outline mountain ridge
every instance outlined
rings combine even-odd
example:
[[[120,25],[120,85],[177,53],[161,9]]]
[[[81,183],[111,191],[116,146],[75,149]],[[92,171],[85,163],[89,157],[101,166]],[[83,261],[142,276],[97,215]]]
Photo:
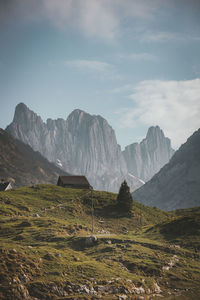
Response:
[[[130,164],[126,159],[118,144],[114,130],[104,118],[98,115],[91,115],[79,109],[75,109],[65,120],[60,118],[55,120],[47,119],[46,123],[34,112],[29,109],[23,102],[16,106],[13,122],[5,129],[16,138],[30,145],[34,150],[38,151],[51,162],[55,163],[59,160],[59,164],[66,171],[74,174],[87,176],[92,185],[96,189],[117,192],[122,181],[127,180],[132,191],[140,187],[145,180],[139,176],[141,172],[136,173],[135,171],[129,168]],[[155,139],[159,131],[158,128],[152,129],[148,132],[155,131]],[[162,143],[165,139],[164,134],[158,152],[162,149]],[[155,154],[150,155],[147,148],[145,155],[150,157]],[[153,168],[150,175],[158,169]],[[155,152],[156,150],[151,147],[149,149]],[[144,158],[140,156],[140,162]],[[132,156],[128,159],[132,160]]]
[[[169,210],[180,208],[185,208],[199,206],[200,204],[199,193],[200,195],[200,151],[199,153],[200,145],[200,129],[198,129],[187,140],[176,152],[171,159],[153,178],[142,187],[136,191],[133,192],[133,197],[138,201],[144,204],[151,206],[156,206],[162,209]]]
[[[175,151],[171,148],[171,144],[170,139],[166,137],[162,131],[159,126],[151,126],[148,130],[146,137],[139,143],[134,143],[129,145],[124,148],[123,155],[125,160],[127,164],[127,167],[130,173],[136,176],[146,182],[151,179],[153,175],[159,171],[170,159],[173,155]]]

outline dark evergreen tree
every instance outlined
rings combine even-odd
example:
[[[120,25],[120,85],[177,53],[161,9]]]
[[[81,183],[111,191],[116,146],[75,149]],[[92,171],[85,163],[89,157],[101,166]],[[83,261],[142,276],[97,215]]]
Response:
[[[133,201],[130,191],[130,189],[126,181],[125,181],[123,182],[122,182],[117,198],[117,204],[120,209],[125,212],[130,212],[130,211],[132,207]]]

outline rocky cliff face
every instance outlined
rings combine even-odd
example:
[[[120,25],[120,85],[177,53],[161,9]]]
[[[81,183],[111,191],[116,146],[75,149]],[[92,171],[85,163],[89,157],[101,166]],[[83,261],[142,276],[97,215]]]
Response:
[[[91,185],[96,189],[117,192],[123,180],[127,180],[132,191],[140,187],[146,181],[152,177],[164,164],[168,162],[173,153],[170,144],[170,140],[164,137],[163,133],[158,126],[150,128],[145,139],[139,144],[136,143],[126,147],[125,151],[122,153],[121,149],[116,140],[115,132],[105,119],[100,116],[91,115],[78,109],[74,110],[68,117],[67,120],[59,119],[56,120],[48,119],[46,123],[42,121],[41,117],[32,111],[24,104],[21,103],[17,105],[13,121],[6,129],[12,136],[31,146],[34,150],[39,152],[50,161],[55,163],[64,170],[72,174],[86,175]]]
[[[134,190],[143,184],[140,180],[131,176],[128,172],[120,147],[117,143],[114,131],[107,121],[100,116],[92,116],[78,109],[72,112],[66,120],[60,119],[54,120],[48,119],[45,124],[40,117],[29,109],[21,102],[16,108],[14,119],[12,123],[7,127],[7,131],[16,138],[30,145],[33,149],[38,151],[47,158],[50,162],[59,162],[67,172],[75,174],[81,174],[86,175],[90,183],[95,189],[111,191],[117,192],[122,181],[126,178],[132,190]]]
[[[156,206],[162,209],[169,210],[180,208],[186,208],[196,206],[200,206],[200,136],[200,128],[188,139],[186,143],[181,146],[176,152],[168,164],[165,165],[152,179],[139,189],[133,193],[134,199],[144,204],[151,206]]]
[[[165,137],[163,132],[158,126],[150,127],[148,131],[145,139],[140,143],[134,143],[126,147],[124,151],[123,150],[123,155],[127,165],[128,171],[146,182],[151,179],[153,175],[159,171],[165,164],[169,162],[170,159],[174,153],[174,151],[171,147],[171,144],[169,139]]]

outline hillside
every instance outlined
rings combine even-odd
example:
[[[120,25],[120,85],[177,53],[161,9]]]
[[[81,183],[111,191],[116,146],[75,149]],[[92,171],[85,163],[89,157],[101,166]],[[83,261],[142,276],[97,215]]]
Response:
[[[133,193],[133,197],[138,201],[146,205],[159,207],[161,209],[168,210],[172,210],[182,208],[186,208],[200,206],[200,134],[200,128],[178,149],[171,159],[169,163],[164,166],[152,179],[139,189]]]
[[[162,296],[166,299],[197,299],[200,291],[199,287],[200,273],[199,252],[200,248],[199,235],[199,210],[178,211],[170,213],[142,205],[134,201],[131,215],[125,215],[118,211],[116,205],[116,194],[94,191],[92,195],[91,191],[72,189],[66,189],[52,185],[37,185],[0,193],[0,211],[1,215],[0,226],[0,299],[100,299],[156,299]],[[192,226],[192,231],[183,236],[174,222],[182,222],[187,229],[192,215],[196,216]],[[90,241],[92,219],[91,214],[91,208],[92,198],[94,205],[94,232],[97,237],[96,241]],[[193,241],[192,245],[186,242],[190,234]],[[173,226],[176,232],[170,233]]]
[[[33,151],[31,147],[15,139],[2,129],[0,129],[0,178],[14,181],[14,186],[16,187],[29,185],[39,183],[56,183],[59,175],[67,175],[67,173],[62,170],[51,163],[46,159],[38,152]]]

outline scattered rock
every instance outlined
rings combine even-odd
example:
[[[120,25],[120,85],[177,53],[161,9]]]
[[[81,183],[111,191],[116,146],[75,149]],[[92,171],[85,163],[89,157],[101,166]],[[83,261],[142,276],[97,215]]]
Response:
[[[79,260],[80,262],[80,258],[78,257],[74,257],[74,261],[78,262]]]
[[[164,272],[169,270],[171,268],[175,266],[176,262],[180,261],[179,260],[175,254],[171,259],[169,263],[165,266],[162,267],[162,271]]]
[[[92,246],[96,244],[97,242],[97,237],[95,236],[89,236],[91,237],[87,237],[85,240],[85,245],[88,246]]]
[[[108,244],[112,244],[112,241],[111,240],[107,240],[106,243]]]
[[[56,253],[55,256],[59,258],[61,257],[61,254],[60,253]]]
[[[162,291],[158,284],[155,282],[154,283],[154,290],[156,294],[160,294]]]
[[[162,269],[163,272],[167,271],[171,268],[168,266],[163,266]]]
[[[13,254],[17,254],[17,253],[16,249],[11,249],[10,251],[9,249],[9,253]]]
[[[19,280],[26,283],[27,282],[30,280],[28,276],[25,274],[20,274],[19,276]]]
[[[34,217],[40,218],[40,215],[37,213],[35,213],[31,216]]]
[[[49,252],[45,255],[44,254],[44,259],[51,260],[55,259],[54,258],[53,254]]]
[[[134,292],[137,294],[144,294],[145,293],[145,289],[141,286],[139,287],[134,287]]]
[[[126,300],[128,298],[127,295],[119,295],[118,294],[117,299],[122,300]]]

